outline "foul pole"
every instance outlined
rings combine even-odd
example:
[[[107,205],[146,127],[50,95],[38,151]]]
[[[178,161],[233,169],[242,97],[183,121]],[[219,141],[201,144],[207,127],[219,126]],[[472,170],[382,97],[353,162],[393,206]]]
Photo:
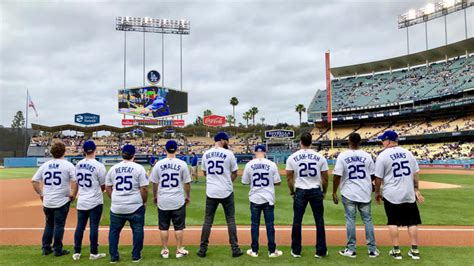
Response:
[[[326,77],[326,84],[327,104],[327,120],[330,124],[330,132],[331,150],[333,150],[333,132],[332,111],[332,97],[331,84],[330,63],[330,52],[328,49],[325,54]]]

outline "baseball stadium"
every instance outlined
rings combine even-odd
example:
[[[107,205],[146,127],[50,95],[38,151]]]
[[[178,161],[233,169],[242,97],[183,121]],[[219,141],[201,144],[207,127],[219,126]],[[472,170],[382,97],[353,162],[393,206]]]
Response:
[[[233,115],[221,116],[206,110],[193,122],[186,118],[193,93],[163,85],[164,71],[146,70],[143,62],[143,84],[127,84],[127,62],[124,55],[124,83],[113,97],[98,94],[104,101],[115,100],[117,109],[97,114],[77,113],[72,124],[65,118],[61,124],[28,123],[28,110],[36,110],[31,98],[27,95],[26,120],[23,127],[0,127],[0,265],[84,265],[138,262],[142,264],[191,265],[248,265],[256,263],[267,265],[314,264],[392,265],[473,265],[474,247],[474,75],[474,38],[468,35],[465,39],[421,51],[378,60],[333,67],[329,49],[325,54],[325,76],[314,76],[324,87],[316,87],[303,106],[295,106],[300,118],[299,126],[281,122],[274,125],[255,122],[256,110],[252,108],[243,114],[245,123],[237,125],[235,111],[241,94],[226,100],[233,108]],[[421,221],[414,224],[417,229],[417,242],[412,241],[412,223],[399,225],[399,244],[394,243],[386,198],[381,205],[377,201],[378,188],[385,196],[387,179],[379,168],[382,154],[392,146],[385,146],[387,141],[413,156],[413,167],[399,176],[408,178]],[[367,225],[360,206],[355,222],[357,253],[350,250],[346,204],[341,184],[335,179],[342,178],[337,166],[345,151],[352,150],[359,135],[357,148],[365,152],[376,169],[369,174],[370,199],[368,203],[377,249],[367,251]],[[126,160],[145,172],[146,185],[136,185],[143,212],[143,248],[140,255],[136,256],[137,235],[133,215],[125,213],[118,246],[120,260],[109,252],[113,224],[117,222],[115,193],[127,190],[125,181],[114,181],[114,174]],[[185,226],[179,228],[180,219],[170,218],[174,227],[170,227],[169,252],[164,255],[162,237],[164,215],[160,191],[166,187],[163,181],[153,182],[161,161],[177,157],[184,167],[183,183]],[[48,229],[48,210],[61,210],[46,205],[47,186],[55,186],[56,175],[47,183],[48,178],[38,177],[49,163],[62,159],[74,169],[65,189],[79,192],[69,198],[63,222],[64,232],[61,247],[57,250],[58,213],[54,214],[54,251],[45,247],[45,222]],[[254,179],[250,185],[244,185],[250,163],[265,157],[276,164],[276,175],[282,182],[272,182],[275,247],[270,248],[266,208],[262,219],[258,213],[259,235],[255,236],[254,206],[248,191],[260,186]],[[77,228],[83,219],[79,200],[83,188],[80,169],[87,158],[95,158],[99,167],[105,166],[104,181],[98,183],[102,213],[98,217],[98,240],[92,240],[92,212],[88,225],[86,220],[81,253],[77,248]],[[329,168],[313,169],[319,180],[315,189],[322,195],[321,205],[314,205],[311,199],[304,205],[300,232],[301,252],[295,248],[296,199],[301,188],[298,182],[312,168],[290,168],[294,155],[306,149],[314,150],[327,164]],[[127,32],[141,32],[185,36],[190,34],[189,21],[127,17],[116,17],[116,30],[124,33],[127,46]],[[411,10],[398,18],[399,28],[408,30],[411,26],[454,13],[462,13],[474,6],[472,0],[453,0],[434,4],[416,12]],[[234,214],[230,214],[227,198],[217,196],[230,188],[224,186],[209,192],[216,184],[211,178],[220,174],[213,167],[220,163],[210,159],[219,148],[222,158],[234,157],[238,168],[220,172],[229,181]],[[115,112],[121,117],[121,126],[101,123],[102,115]],[[321,254],[321,220],[322,216],[327,250]],[[209,209],[214,199],[216,203],[215,216],[209,217]],[[98,241],[94,257],[88,253],[94,241]],[[177,248],[178,231],[183,232],[181,249]],[[203,248],[203,237],[208,229],[208,247]],[[237,249],[234,244],[232,224],[236,227]],[[472,18],[466,20],[466,28],[474,26]],[[255,251],[255,240],[260,241],[260,252]],[[403,259],[394,255],[399,245]],[[58,157],[58,146],[64,146],[64,153]],[[301,121],[301,113],[307,113],[307,120]],[[145,36],[142,53],[145,61]],[[327,173],[326,188],[323,172]],[[269,94],[266,101],[274,101]],[[77,107],[76,113],[85,109]]]

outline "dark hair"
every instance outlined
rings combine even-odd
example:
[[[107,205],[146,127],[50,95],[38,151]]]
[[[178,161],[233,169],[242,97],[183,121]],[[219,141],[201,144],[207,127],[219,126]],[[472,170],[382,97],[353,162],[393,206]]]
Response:
[[[89,155],[95,152],[97,150],[93,149],[95,150],[92,150],[88,152],[84,151],[85,154],[88,155]]]
[[[311,146],[312,140],[312,136],[309,132],[305,132],[301,134],[300,139],[301,143],[305,146],[307,147]]]
[[[195,155],[195,152],[192,152],[192,155]]]
[[[354,132],[350,134],[349,135],[349,141],[351,144],[360,145],[361,141],[361,137],[360,134]]]
[[[134,156],[135,155],[131,155],[127,153],[122,153],[122,158],[126,160],[131,160]]]
[[[55,142],[54,142],[51,148],[50,152],[53,156],[55,159],[63,157],[66,151],[66,149],[65,144],[59,141]]]

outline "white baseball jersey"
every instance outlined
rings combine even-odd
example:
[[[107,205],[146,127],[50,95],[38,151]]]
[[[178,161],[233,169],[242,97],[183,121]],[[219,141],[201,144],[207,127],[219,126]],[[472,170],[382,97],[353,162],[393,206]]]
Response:
[[[118,214],[130,214],[134,212],[144,204],[140,192],[140,187],[144,186],[148,186],[149,182],[144,167],[134,162],[123,161],[111,167],[107,174],[106,179],[106,186],[112,186],[113,188],[111,200],[111,212]]]
[[[301,149],[289,156],[286,163],[286,170],[290,170],[294,171],[295,185],[296,188],[304,189],[308,189],[319,188],[321,185],[321,171],[328,171],[328,164],[326,159],[315,151],[311,149]]]
[[[348,150],[341,153],[337,158],[336,164],[332,174],[341,176],[341,184],[340,182],[341,193],[344,197],[352,201],[363,203],[368,203],[371,201],[372,185],[371,175],[374,175],[375,170],[375,166],[370,154],[361,150]]]
[[[411,152],[403,148],[397,146],[386,149],[380,153],[376,160],[375,169],[375,176],[383,180],[383,197],[394,204],[409,203],[415,202],[414,179],[414,173],[419,171],[418,163]]]
[[[207,151],[203,154],[201,167],[206,173],[206,193],[209,198],[227,198],[233,191],[233,185],[231,177],[231,173],[238,170],[237,160],[232,152],[227,149],[214,147]]]
[[[192,182],[186,162],[183,161],[177,158],[164,158],[156,163],[152,170],[150,178],[151,182],[158,184],[158,208],[161,210],[176,210],[182,207],[185,203],[185,197],[184,184]]]
[[[260,159],[254,159],[247,163],[244,170],[241,182],[244,184],[250,184],[249,198],[250,202],[257,204],[261,204],[268,203],[271,205],[275,205],[275,192],[274,183],[280,183],[281,179],[276,164],[269,160],[264,158]]]
[[[104,165],[94,159],[83,159],[76,164],[76,182],[78,186],[77,210],[89,210],[103,203],[103,195],[102,191],[101,186],[105,184],[106,169]]]
[[[37,171],[31,180],[39,182],[43,180],[43,206],[47,208],[57,208],[61,207],[70,201],[70,180],[75,181],[75,168],[73,164],[63,159],[53,159],[43,164]]]

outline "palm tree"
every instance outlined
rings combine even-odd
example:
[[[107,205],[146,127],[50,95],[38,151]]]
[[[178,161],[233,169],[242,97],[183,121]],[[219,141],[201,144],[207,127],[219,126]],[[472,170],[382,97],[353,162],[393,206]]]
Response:
[[[249,111],[245,112],[244,111],[243,118],[245,121],[246,119],[246,125],[248,128],[248,122],[251,118],[251,115]]]
[[[229,126],[231,126],[236,123],[235,122],[234,116],[230,115],[228,115],[226,116],[227,124],[228,122]]]
[[[232,105],[233,109],[233,116],[232,114],[233,118],[237,117],[235,115],[235,105],[236,107],[239,103],[239,101],[237,97],[232,97],[230,100],[230,104]],[[237,119],[234,119],[234,127],[235,125],[236,120],[235,122],[235,120]]]
[[[260,118],[262,125],[264,125],[265,118],[263,117]]]
[[[212,111],[208,109],[204,111],[204,116],[208,116],[212,115]]]
[[[251,109],[249,111],[250,114],[253,122],[253,125],[255,125],[255,117],[256,115],[259,111],[257,107],[251,107]]]
[[[295,106],[295,111],[299,113],[299,122],[301,128],[302,113],[307,111],[306,110],[306,109],[304,105],[303,104],[299,104]]]

